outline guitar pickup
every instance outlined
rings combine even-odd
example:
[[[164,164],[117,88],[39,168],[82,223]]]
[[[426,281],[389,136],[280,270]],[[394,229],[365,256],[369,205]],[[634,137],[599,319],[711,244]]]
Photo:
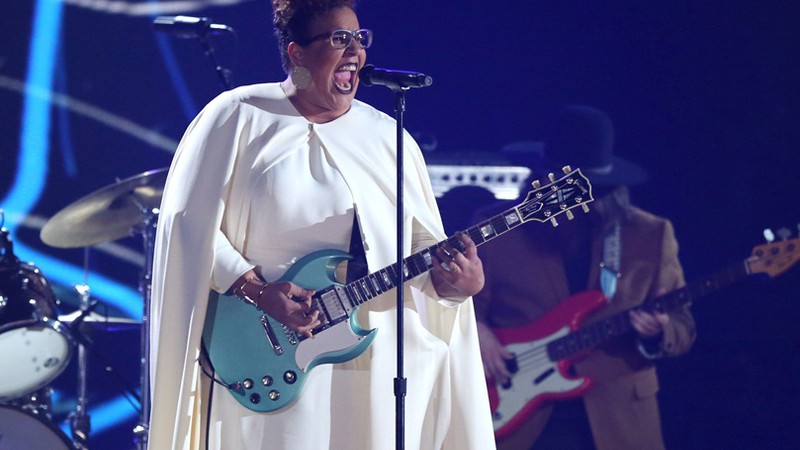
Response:
[[[262,315],[260,319],[265,332],[267,338],[276,355],[282,355],[284,352],[282,346],[278,340],[273,328],[270,323],[267,315]]]

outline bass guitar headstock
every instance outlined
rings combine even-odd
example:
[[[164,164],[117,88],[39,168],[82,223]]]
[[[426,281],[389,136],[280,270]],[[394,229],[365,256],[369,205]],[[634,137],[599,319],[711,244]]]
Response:
[[[765,230],[765,236],[768,242],[754,247],[750,257],[745,261],[750,274],[759,273],[764,273],[772,277],[782,274],[793,266],[800,258],[800,238],[788,239],[791,232],[787,229],[781,229],[778,233],[782,240],[775,240],[771,230]]]

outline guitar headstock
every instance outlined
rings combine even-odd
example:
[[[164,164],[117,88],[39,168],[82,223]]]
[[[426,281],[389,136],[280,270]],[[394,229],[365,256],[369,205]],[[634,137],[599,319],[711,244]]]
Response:
[[[523,222],[534,220],[541,222],[550,221],[553,226],[559,226],[556,217],[561,214],[565,214],[568,219],[572,220],[574,216],[571,210],[578,207],[582,208],[585,213],[589,211],[587,204],[593,201],[591,184],[578,168],[574,170],[565,165],[562,169],[565,175],[557,180],[552,173],[548,175],[550,182],[542,186],[538,180],[533,182],[534,189],[528,192],[526,198],[516,209]]]
[[[793,266],[800,258],[800,238],[786,239],[778,241],[772,241],[765,244],[755,246],[752,251],[751,256],[746,260],[746,264],[751,274],[760,273],[764,273],[772,277],[782,274]]]

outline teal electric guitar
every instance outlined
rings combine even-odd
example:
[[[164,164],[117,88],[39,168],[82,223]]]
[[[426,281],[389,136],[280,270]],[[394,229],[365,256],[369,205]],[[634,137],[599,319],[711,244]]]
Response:
[[[357,324],[356,313],[359,306],[396,287],[398,283],[398,264],[391,265],[347,284],[337,283],[334,270],[338,264],[353,257],[339,250],[322,250],[303,256],[280,279],[317,291],[313,298],[313,307],[319,310],[322,324],[313,330],[314,338],[310,339],[298,334],[239,298],[211,292],[203,336],[203,342],[216,377],[241,404],[251,410],[261,412],[276,411],[292,403],[300,394],[306,377],[313,368],[321,364],[344,362],[357,357],[367,349],[374,339],[377,329],[365,330]],[[543,186],[537,180],[523,202],[465,231],[477,245],[481,245],[528,221],[549,222],[557,226],[556,216],[565,213],[570,220],[574,216],[570,210],[579,206],[588,211],[587,204],[593,200],[589,180],[579,172],[564,166],[564,177],[557,180],[551,173],[549,183]],[[462,246],[454,236],[402,260],[404,279],[411,279],[431,269],[437,248],[446,243],[457,248]]]

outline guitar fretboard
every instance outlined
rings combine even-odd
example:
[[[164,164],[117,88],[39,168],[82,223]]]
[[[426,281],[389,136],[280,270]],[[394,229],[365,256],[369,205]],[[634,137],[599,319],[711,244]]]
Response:
[[[398,262],[349,283],[344,286],[352,307],[356,307],[398,286]],[[463,231],[479,246],[521,225],[525,216],[528,203],[511,208]],[[463,246],[456,236],[451,236],[443,241],[409,256],[403,260],[403,280],[411,279],[430,270],[433,266],[433,258],[436,258],[436,250],[446,244],[463,251]],[[540,203],[537,208],[542,208]]]
[[[551,361],[557,361],[572,356],[589,349],[609,339],[623,334],[633,330],[628,313],[630,309],[582,328],[547,344],[547,351]],[[641,308],[651,311],[664,312],[676,309],[688,304],[694,300],[707,295],[731,284],[749,275],[747,263],[735,265],[714,274],[705,279],[663,295],[644,302]]]
[[[565,212],[571,217],[570,209],[581,206],[587,211],[586,204],[592,201],[590,183],[578,170],[574,170],[559,180],[553,180],[550,184],[539,187],[530,192],[523,202],[464,231],[478,246],[490,241],[530,220],[546,222]],[[398,262],[349,283],[343,287],[351,307],[356,307],[398,286],[400,280]],[[463,246],[455,235],[435,245],[411,255],[402,261],[402,280],[411,279],[431,269],[436,250],[446,244],[463,252]]]

